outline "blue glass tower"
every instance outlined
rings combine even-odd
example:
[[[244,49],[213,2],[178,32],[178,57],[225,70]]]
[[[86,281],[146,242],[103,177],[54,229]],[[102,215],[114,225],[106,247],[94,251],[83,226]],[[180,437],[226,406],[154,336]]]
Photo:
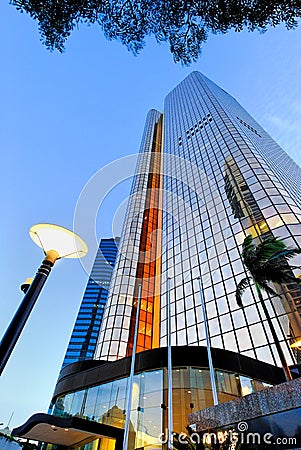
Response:
[[[62,368],[71,363],[79,361],[93,358],[104,310],[106,304],[111,277],[117,255],[119,238],[110,238],[101,240],[92,269],[83,297],[63,362]]]

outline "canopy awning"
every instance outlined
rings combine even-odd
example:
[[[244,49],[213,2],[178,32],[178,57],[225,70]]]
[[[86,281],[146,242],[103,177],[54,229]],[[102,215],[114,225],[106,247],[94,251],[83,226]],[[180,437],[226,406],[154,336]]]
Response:
[[[121,450],[122,446],[124,430],[112,426],[91,421],[76,417],[60,417],[42,413],[39,413],[32,416],[22,425],[12,430],[12,436],[69,447],[74,448],[82,446],[89,442],[102,437],[110,438],[115,440],[115,450]]]

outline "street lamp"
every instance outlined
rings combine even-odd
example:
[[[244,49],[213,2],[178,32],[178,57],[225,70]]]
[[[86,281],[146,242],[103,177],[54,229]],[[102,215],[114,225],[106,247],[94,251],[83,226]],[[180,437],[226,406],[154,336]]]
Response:
[[[88,250],[87,246],[83,240],[77,235],[66,228],[51,224],[37,224],[30,228],[29,234],[32,239],[37,245],[43,249],[45,257],[34,278],[30,284],[27,280],[22,286],[26,285],[28,287],[22,290],[26,293],[2,339],[0,345],[0,376],[12,352],[41,291],[56,260],[64,258],[79,258],[85,256]]]

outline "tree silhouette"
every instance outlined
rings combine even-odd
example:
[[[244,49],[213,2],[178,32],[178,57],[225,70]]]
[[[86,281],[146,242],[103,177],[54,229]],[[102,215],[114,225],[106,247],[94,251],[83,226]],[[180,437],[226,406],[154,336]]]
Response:
[[[297,20],[301,15],[301,7],[300,0],[174,0],[26,0],[11,0],[11,4],[15,5],[19,11],[26,12],[37,21],[42,40],[49,49],[63,51],[65,42],[72,31],[79,23],[84,22],[89,24],[98,23],[108,40],[118,40],[136,55],[145,46],[145,37],[154,36],[157,42],[168,42],[175,61],[187,64],[197,60],[201,52],[201,46],[206,41],[208,33],[225,33],[232,28],[237,32],[243,29],[265,31],[269,25],[274,27],[283,22],[288,30],[297,26]]]

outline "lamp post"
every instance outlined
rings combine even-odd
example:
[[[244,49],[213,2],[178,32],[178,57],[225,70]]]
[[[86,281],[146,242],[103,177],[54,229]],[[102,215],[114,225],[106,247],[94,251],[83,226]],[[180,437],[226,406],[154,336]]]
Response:
[[[25,294],[17,310],[0,343],[0,375],[1,375],[12,352],[24,327],[53,266],[58,259],[67,258],[79,258],[86,255],[88,248],[84,241],[77,235],[66,228],[51,224],[37,224],[30,228],[30,236],[35,243],[42,248],[45,256],[43,261],[32,281],[28,280],[20,287]]]

